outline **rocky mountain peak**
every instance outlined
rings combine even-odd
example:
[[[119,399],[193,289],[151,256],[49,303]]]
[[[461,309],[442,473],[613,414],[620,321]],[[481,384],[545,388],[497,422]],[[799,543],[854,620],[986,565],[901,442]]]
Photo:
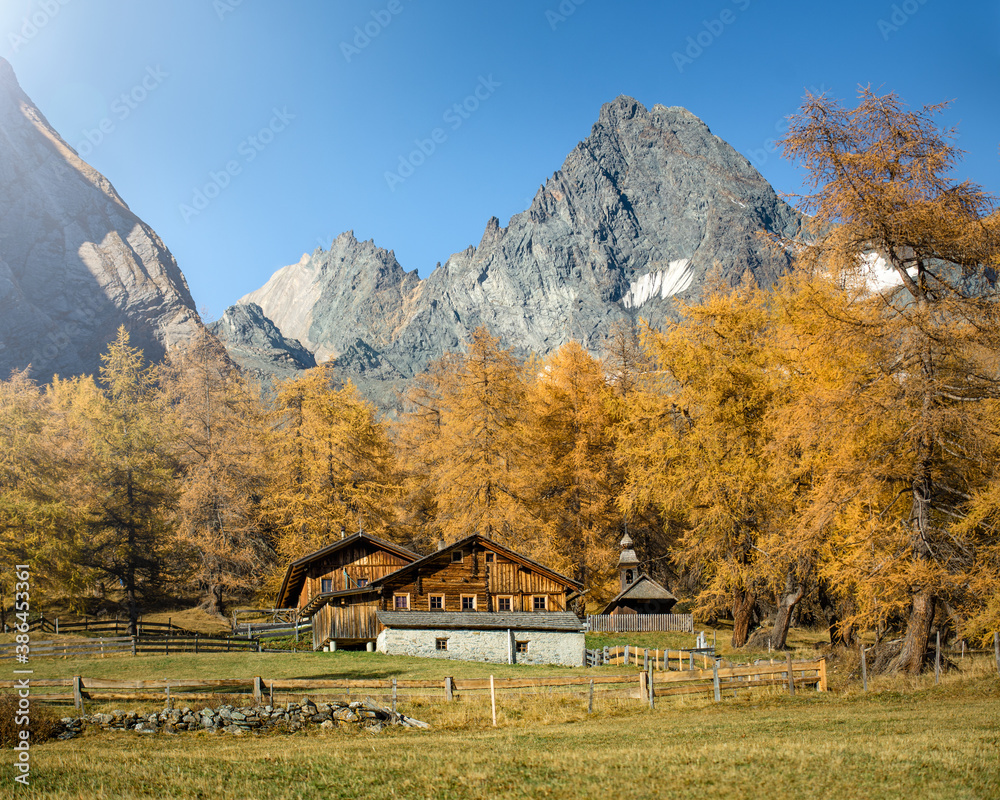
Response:
[[[149,360],[159,360],[170,346],[189,339],[201,326],[189,289],[172,255],[157,235],[132,213],[107,179],[87,164],[57,133],[19,85],[9,64],[0,58],[0,375],[32,365],[31,376],[45,382],[55,374],[97,373],[101,355],[122,324],[130,331],[133,344],[143,349]]]
[[[360,380],[386,381],[414,375],[447,350],[457,349],[480,324],[520,351],[546,354],[572,338],[598,353],[613,321],[646,318],[656,324],[674,314],[674,298],[697,298],[710,269],[735,282],[748,270],[765,286],[790,265],[787,256],[768,247],[757,233],[764,230],[792,236],[800,227],[799,214],[783,203],[752,165],[687,109],[657,105],[651,110],[624,95],[603,106],[589,136],[578,144],[538,191],[529,208],[502,226],[495,216],[487,221],[480,244],[454,253],[423,280],[403,270],[391,252],[343,233],[331,246],[277,272],[265,286],[240,301],[257,303],[284,335],[299,339],[321,361],[330,356]]]

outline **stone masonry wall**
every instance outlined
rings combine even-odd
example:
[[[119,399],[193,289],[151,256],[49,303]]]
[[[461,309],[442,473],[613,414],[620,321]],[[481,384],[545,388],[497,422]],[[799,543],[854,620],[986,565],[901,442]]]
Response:
[[[508,630],[484,630],[385,629],[378,636],[376,650],[393,655],[405,655],[508,664],[510,648]],[[585,638],[584,633],[543,631],[513,631],[513,639],[518,642],[527,642],[527,652],[515,653],[516,663],[533,664],[553,664],[575,667],[584,665]],[[435,644],[438,639],[447,639],[447,650],[438,650]]]

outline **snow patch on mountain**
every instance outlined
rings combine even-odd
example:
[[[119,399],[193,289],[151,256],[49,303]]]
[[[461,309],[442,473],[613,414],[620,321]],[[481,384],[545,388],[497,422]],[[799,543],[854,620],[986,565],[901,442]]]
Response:
[[[682,292],[691,286],[694,276],[694,272],[690,264],[690,259],[684,258],[670,261],[666,270],[659,270],[645,274],[630,284],[630,288],[623,297],[621,301],[624,308],[637,308],[654,297],[666,298]]]

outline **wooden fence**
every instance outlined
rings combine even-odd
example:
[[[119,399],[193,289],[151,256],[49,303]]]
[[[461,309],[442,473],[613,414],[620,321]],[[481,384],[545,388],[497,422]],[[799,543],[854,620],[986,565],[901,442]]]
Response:
[[[715,659],[714,648],[670,649],[650,649],[627,645],[621,646],[605,647],[601,650],[586,650],[586,666],[591,667],[607,665],[633,665],[646,669],[651,666],[655,670],[672,670],[681,671],[695,668],[697,658],[704,668],[708,668],[709,662]]]
[[[587,632],[681,632],[694,633],[693,615],[687,614],[616,614],[614,615],[587,615]]]
[[[772,686],[787,686],[792,693],[796,687],[814,686],[819,691],[827,691],[825,660],[793,663],[790,658],[787,663],[721,668],[716,661],[713,668],[680,672],[642,672],[623,675],[557,676],[538,678],[415,680],[395,679],[373,680],[282,679],[210,680],[191,679],[179,680],[118,681],[84,678],[80,676],[65,679],[31,680],[32,700],[73,703],[79,707],[87,700],[98,702],[115,700],[164,701],[168,704],[200,700],[216,700],[223,694],[229,699],[255,703],[287,701],[313,692],[312,699],[375,696],[392,697],[394,701],[421,698],[450,702],[466,697],[482,696],[491,691],[512,694],[589,694],[588,707],[592,707],[595,689],[604,696],[623,696],[650,703],[651,696],[662,697],[683,694],[713,694],[716,702],[742,691]],[[0,681],[0,690],[18,688],[16,681]],[[67,688],[69,692],[40,692],[36,690]]]
[[[62,621],[58,618],[51,619],[41,616],[29,622],[28,630],[32,632],[37,631],[58,634],[85,632],[106,633],[116,636],[127,635],[129,623],[127,619],[103,619],[86,617],[82,620]],[[193,636],[197,633],[176,626],[169,622],[147,622],[140,617],[137,623],[138,634],[175,634]],[[9,624],[7,632],[11,632],[14,628]]]
[[[62,656],[85,656],[104,657],[110,655],[133,655],[159,653],[167,654],[183,652],[206,653],[249,651],[260,653],[261,647],[259,639],[202,636],[196,634],[189,636],[153,636],[96,638],[67,641],[30,641],[29,657]],[[15,657],[18,644],[0,644],[0,660]]]

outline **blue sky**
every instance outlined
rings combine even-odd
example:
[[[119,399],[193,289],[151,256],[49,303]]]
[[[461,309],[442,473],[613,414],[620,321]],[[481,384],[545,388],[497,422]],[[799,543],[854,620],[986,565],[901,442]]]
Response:
[[[22,86],[64,138],[111,181],[132,209],[158,232],[178,259],[198,304],[214,318],[273,273],[346,230],[394,251],[403,267],[424,276],[453,252],[478,243],[490,215],[506,220],[528,206],[536,190],[589,132],[602,104],[627,93],[649,107],[657,103],[687,107],[750,160],[781,193],[801,191],[801,176],[775,152],[773,141],[808,89],[852,100],[860,83],[897,93],[912,106],[953,100],[941,122],[959,127],[958,143],[968,153],[958,172],[1000,195],[1000,4],[927,0],[809,4],[775,0],[718,0],[684,3],[613,0],[294,0],[1,0],[0,53],[12,63]]]

